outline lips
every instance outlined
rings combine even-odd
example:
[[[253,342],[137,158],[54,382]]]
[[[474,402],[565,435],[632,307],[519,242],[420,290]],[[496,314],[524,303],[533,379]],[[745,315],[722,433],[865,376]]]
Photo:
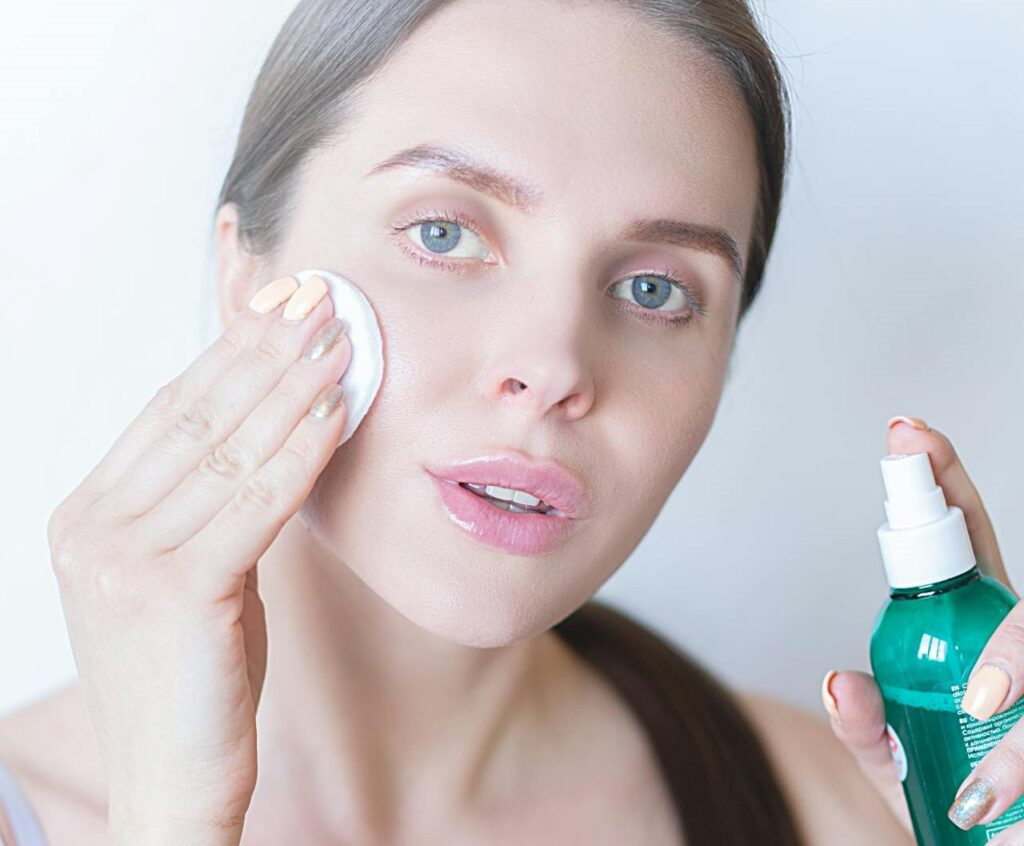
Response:
[[[451,525],[479,544],[516,556],[541,557],[554,553],[570,541],[573,535],[588,524],[571,518],[534,513],[517,513],[495,506],[457,482],[443,479],[425,470],[425,475],[433,483],[441,506]]]
[[[589,499],[584,485],[575,474],[562,464],[549,459],[538,459],[517,451],[504,451],[446,465],[428,465],[426,470],[442,480],[457,483],[466,482],[478,485],[490,485],[521,490],[528,493],[564,513],[564,519],[585,519],[590,513]]]

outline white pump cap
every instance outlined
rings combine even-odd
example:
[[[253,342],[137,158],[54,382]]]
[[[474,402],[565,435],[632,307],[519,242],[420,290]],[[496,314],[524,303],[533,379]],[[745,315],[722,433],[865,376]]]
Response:
[[[888,520],[877,531],[887,579],[892,588],[904,588],[936,583],[963,573],[975,566],[976,561],[963,513],[958,506],[947,507],[943,492],[935,481],[928,453],[886,455],[880,462],[886,494],[885,509]]]

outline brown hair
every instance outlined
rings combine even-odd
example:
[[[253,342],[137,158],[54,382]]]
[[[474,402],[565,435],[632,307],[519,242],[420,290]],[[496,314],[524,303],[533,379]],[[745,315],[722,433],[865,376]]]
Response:
[[[727,691],[693,660],[625,615],[590,601],[554,629],[580,654],[601,671],[633,708],[649,732],[688,841],[693,844],[795,846],[801,841],[766,754]],[[237,204],[241,242],[252,256],[267,257],[280,245],[289,217],[298,170],[313,152],[331,143],[344,129],[347,109],[361,88],[422,20],[449,0],[302,0],[284,23],[260,71],[246,106],[234,155],[220,192],[216,210],[226,203]],[[759,291],[780,208],[791,137],[789,100],[779,67],[744,0],[612,0],[626,5],[665,31],[698,46],[719,62],[743,96],[756,136],[760,183],[751,243],[745,265],[739,319],[745,315]]]
[[[802,846],[803,840],[772,764],[760,740],[728,690],[696,660],[625,613],[593,599],[553,628],[580,657],[592,664],[622,696],[645,727],[672,799],[687,843],[721,846]]]

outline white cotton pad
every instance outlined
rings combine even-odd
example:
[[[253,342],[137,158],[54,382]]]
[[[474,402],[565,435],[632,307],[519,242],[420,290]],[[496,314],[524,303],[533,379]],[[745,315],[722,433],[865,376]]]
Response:
[[[351,361],[340,382],[345,392],[344,402],[347,412],[347,418],[338,445],[344,444],[352,435],[367,413],[382,384],[384,369],[383,342],[379,324],[373,308],[362,290],[349,280],[336,274],[321,270],[306,270],[292,274],[300,284],[314,274],[327,282],[328,293],[333,303],[335,316],[344,323],[351,343]]]

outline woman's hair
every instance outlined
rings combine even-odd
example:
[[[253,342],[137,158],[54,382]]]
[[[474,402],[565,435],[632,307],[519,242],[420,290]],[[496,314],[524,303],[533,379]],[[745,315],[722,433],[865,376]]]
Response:
[[[691,658],[623,614],[591,600],[553,629],[608,679],[630,705],[648,732],[688,842],[721,846],[797,846],[801,841],[768,757],[728,691]],[[237,204],[241,243],[253,257],[268,258],[280,246],[288,225],[297,178],[304,163],[318,149],[327,146],[344,132],[348,107],[375,72],[425,18],[449,0],[302,0],[286,21],[263,64],[246,107],[234,155],[220,192],[215,213],[226,203]],[[760,180],[758,201],[740,303],[739,320],[745,315],[758,292],[779,214],[791,136],[789,102],[780,69],[745,0],[604,0],[624,4],[667,33],[701,49],[720,64],[742,93],[755,132]]]
[[[773,765],[761,741],[730,692],[694,658],[625,613],[593,599],[555,626],[553,631],[602,675],[626,701],[646,731],[687,843],[724,846],[804,846],[805,840]]]

